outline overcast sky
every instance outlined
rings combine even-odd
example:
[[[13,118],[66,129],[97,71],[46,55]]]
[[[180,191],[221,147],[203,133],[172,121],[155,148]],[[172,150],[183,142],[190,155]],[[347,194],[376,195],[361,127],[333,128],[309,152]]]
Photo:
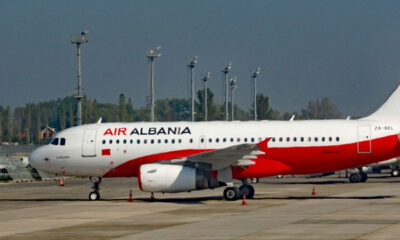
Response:
[[[131,98],[136,106],[144,106],[148,91],[146,50],[161,45],[163,56],[155,61],[156,98],[174,97],[181,98],[190,96],[186,61],[196,54],[200,59],[195,69],[196,89],[202,88],[200,76],[211,71],[210,89],[214,90],[216,101],[223,102],[223,76],[221,71],[228,62],[232,62],[232,75],[237,76],[239,84],[236,94],[237,103],[247,110],[251,103],[251,87],[250,74],[258,66],[262,67],[258,83],[259,91],[269,96],[272,107],[281,111],[294,111],[305,107],[309,100],[326,96],[336,103],[345,115],[359,116],[368,114],[379,106],[400,83],[400,1],[192,1],[99,1],[39,1],[2,0],[0,4],[0,105],[21,106],[29,102],[34,103],[71,95],[76,87],[76,49],[70,42],[70,36],[89,29],[89,43],[82,48],[83,87],[86,95],[101,102],[118,102],[118,95],[122,93]]]

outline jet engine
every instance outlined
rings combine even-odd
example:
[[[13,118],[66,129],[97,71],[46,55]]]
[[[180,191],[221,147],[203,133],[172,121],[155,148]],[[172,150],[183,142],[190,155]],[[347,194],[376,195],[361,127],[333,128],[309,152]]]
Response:
[[[178,165],[164,164],[152,163],[154,164],[147,164],[141,165],[138,175],[139,185],[142,191],[153,192],[179,192],[212,188],[220,186],[217,180],[210,177],[210,172],[185,166]]]

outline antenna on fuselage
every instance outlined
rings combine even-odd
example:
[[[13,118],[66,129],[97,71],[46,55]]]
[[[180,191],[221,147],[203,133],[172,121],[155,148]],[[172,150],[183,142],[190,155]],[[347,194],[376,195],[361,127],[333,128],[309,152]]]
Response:
[[[289,121],[293,121],[295,117],[295,114],[293,114],[289,120]]]
[[[97,122],[97,124],[101,124],[102,122],[102,118],[101,116]]]

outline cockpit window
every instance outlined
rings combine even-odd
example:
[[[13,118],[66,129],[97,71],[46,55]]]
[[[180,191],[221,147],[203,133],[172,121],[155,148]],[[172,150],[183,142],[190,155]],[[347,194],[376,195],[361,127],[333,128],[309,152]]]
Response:
[[[60,145],[65,145],[66,143],[66,142],[65,138],[60,138]]]
[[[59,140],[60,139],[56,138],[50,143],[53,145],[58,145]]]
[[[46,145],[51,144],[54,139],[55,138],[51,138],[47,141]]]

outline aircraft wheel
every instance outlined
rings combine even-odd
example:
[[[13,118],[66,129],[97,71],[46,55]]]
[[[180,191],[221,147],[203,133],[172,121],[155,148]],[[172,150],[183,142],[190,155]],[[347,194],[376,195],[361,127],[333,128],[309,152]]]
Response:
[[[367,173],[363,172],[360,173],[361,178],[360,181],[362,182],[366,182],[368,178],[368,177]]]
[[[228,187],[226,188],[225,189],[223,195],[225,199],[225,200],[230,201],[234,201],[241,197],[241,195],[239,189],[236,187]]]
[[[245,195],[247,199],[250,199],[254,197],[254,195],[255,191],[253,186],[251,185],[245,184],[241,186],[240,187],[239,189],[241,193]]]
[[[251,183],[253,183],[254,184],[259,182],[259,178],[251,178]]]
[[[391,172],[391,176],[394,177],[398,177],[400,172],[399,173],[399,169],[393,169]]]
[[[361,175],[358,173],[352,173],[351,175],[350,173],[349,180],[351,183],[357,183],[361,181]]]
[[[89,200],[94,201],[99,200],[100,198],[100,194],[97,192],[94,191],[90,193],[89,196]]]

